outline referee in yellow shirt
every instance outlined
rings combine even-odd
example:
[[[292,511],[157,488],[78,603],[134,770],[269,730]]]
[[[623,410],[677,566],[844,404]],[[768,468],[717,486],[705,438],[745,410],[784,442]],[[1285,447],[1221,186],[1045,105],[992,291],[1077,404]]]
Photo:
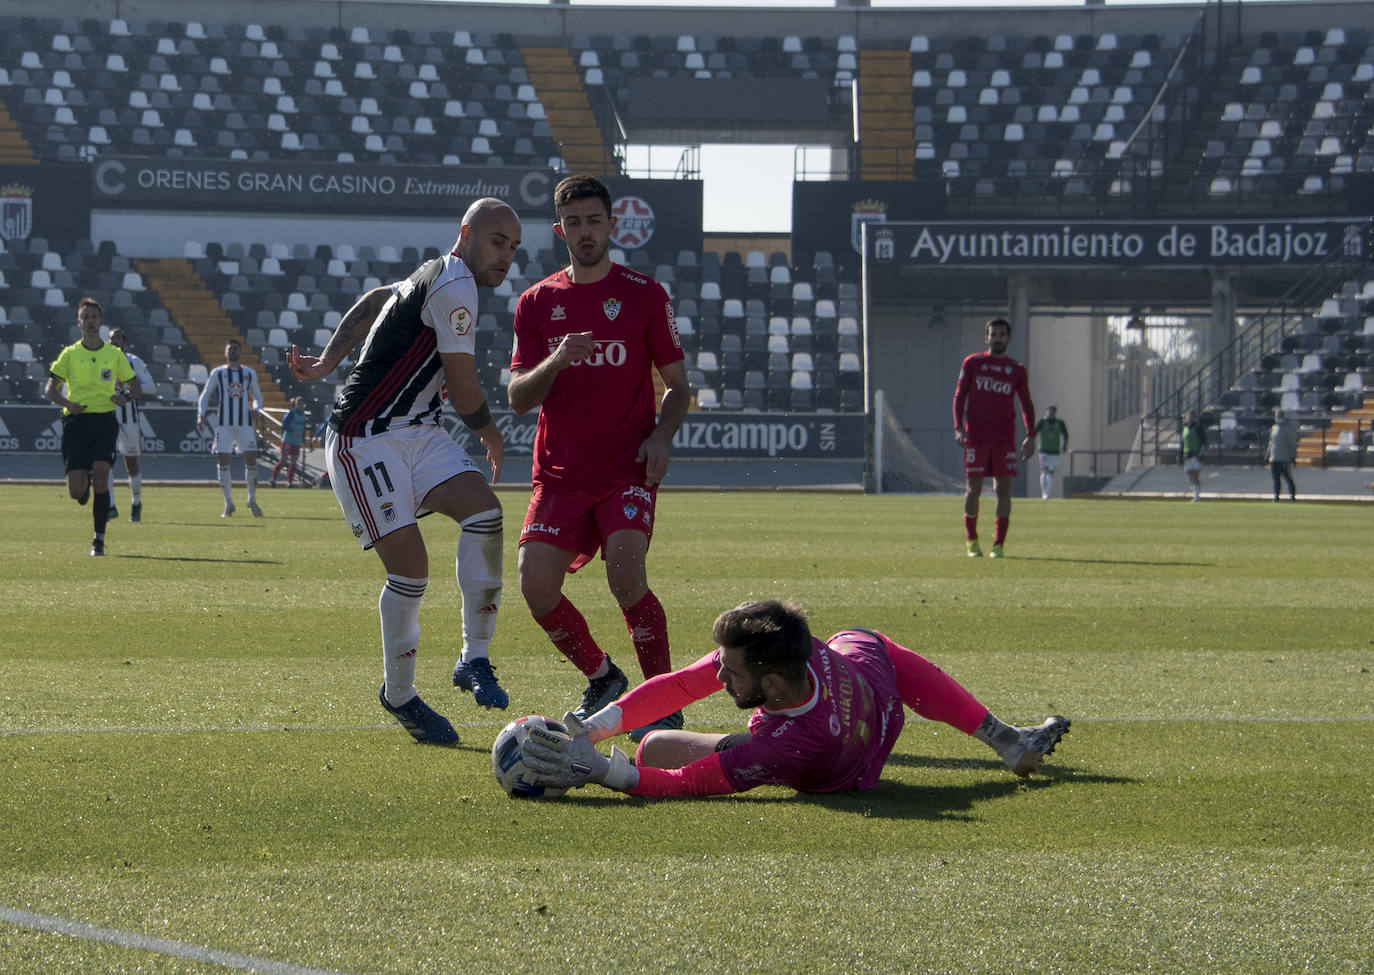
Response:
[[[87,296],[78,303],[78,323],[82,332],[81,340],[63,349],[51,366],[45,396],[63,409],[62,451],[70,497],[85,505],[94,489],[92,556],[104,556],[104,534],[110,506],[109,478],[118,436],[117,407],[141,395],[141,384],[124,352],[100,338],[104,312],[97,301]],[[119,382],[126,383],[125,392],[116,391]]]

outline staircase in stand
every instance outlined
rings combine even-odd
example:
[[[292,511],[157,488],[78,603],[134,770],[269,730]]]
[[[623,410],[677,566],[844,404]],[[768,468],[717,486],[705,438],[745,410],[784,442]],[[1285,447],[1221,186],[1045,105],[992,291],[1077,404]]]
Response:
[[[18,126],[10,115],[4,103],[0,101],[0,164],[23,165],[38,165],[39,161]]]
[[[274,377],[263,365],[255,349],[248,345],[229,317],[220,307],[218,299],[195,271],[191,262],[183,258],[134,259],[133,263],[175,323],[195,348],[198,359],[207,364],[222,364],[225,345],[232,339],[242,344],[242,362],[256,371],[262,391],[265,407],[283,410],[287,409],[287,398]]]
[[[858,96],[859,128],[859,174],[861,179],[914,180],[915,149],[910,54],[904,51],[872,51],[860,53]]]
[[[1356,440],[1354,446],[1358,446],[1359,437],[1374,428],[1374,397],[1367,396],[1360,407],[1332,417],[1328,429],[1311,433],[1299,441],[1296,463],[1301,466],[1316,467],[1329,466],[1325,463],[1324,452],[1337,447],[1341,433],[1350,432]]]
[[[611,149],[607,146],[576,65],[569,51],[564,48],[523,47],[521,51],[529,80],[546,112],[550,127],[568,171],[610,176],[619,175],[619,163]]]

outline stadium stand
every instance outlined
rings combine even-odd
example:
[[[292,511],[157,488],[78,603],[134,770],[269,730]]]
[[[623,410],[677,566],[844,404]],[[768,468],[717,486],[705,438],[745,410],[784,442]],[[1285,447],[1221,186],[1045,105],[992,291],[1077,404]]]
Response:
[[[916,33],[873,40],[842,33],[735,36],[709,31],[518,36],[504,31],[413,29],[377,24],[333,27],[214,21],[206,10],[185,22],[0,15],[0,160],[87,162],[108,155],[190,158],[619,169],[613,118],[627,113],[636,78],[801,79],[825,82],[834,108],[846,116],[858,81],[858,177],[938,180],[952,206],[976,213],[1028,205],[1039,213],[1100,212],[1115,198],[1140,206],[1143,172],[1158,213],[1212,206],[1222,213],[1281,199],[1289,212],[1328,212],[1352,174],[1374,174],[1374,44],[1364,28],[1262,30],[1219,48],[1188,32]],[[360,245],[285,246],[268,241],[187,242],[183,258],[153,262],[117,253],[109,242],[7,239],[0,254],[0,338],[5,366],[0,394],[7,401],[40,402],[44,365],[69,338],[76,299],[94,294],[145,351],[162,397],[182,400],[229,334],[243,337],[281,398],[300,393],[321,409],[333,391],[328,384],[297,385],[284,370],[284,349],[293,342],[317,348],[356,293],[405,274],[434,250],[381,253]],[[852,410],[864,406],[857,268],[836,263],[836,252],[785,253],[705,247],[662,253],[634,251],[617,256],[671,289],[701,409]],[[1314,433],[1361,409],[1364,385],[1374,373],[1374,276],[1372,271],[1277,334],[1264,362],[1219,396],[1223,436],[1242,446],[1256,443],[1259,411],[1294,402]],[[562,263],[559,254],[522,254],[478,325],[493,336],[479,363],[482,382],[502,405],[503,382],[514,295]],[[1133,134],[1142,126],[1184,124],[1168,155],[1137,158]]]

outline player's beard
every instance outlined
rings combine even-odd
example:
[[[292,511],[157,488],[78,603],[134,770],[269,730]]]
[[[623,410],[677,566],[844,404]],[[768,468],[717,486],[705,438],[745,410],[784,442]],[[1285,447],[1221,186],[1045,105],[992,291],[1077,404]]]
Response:
[[[756,681],[749,692],[741,696],[733,696],[737,707],[741,709],[751,709],[763,706],[766,702],[767,696],[760,681]]]
[[[609,249],[609,238],[598,245],[593,241],[593,246],[590,255],[583,254],[581,241],[575,246],[569,245],[570,260],[584,267],[594,267],[600,264],[605,258]]]
[[[991,344],[990,349],[991,353],[998,356],[1006,354],[1007,348],[1007,342],[995,342]]]

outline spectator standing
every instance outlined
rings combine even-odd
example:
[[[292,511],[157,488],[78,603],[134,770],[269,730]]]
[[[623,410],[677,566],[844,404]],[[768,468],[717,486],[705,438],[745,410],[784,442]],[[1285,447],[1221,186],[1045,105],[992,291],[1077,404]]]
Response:
[[[109,479],[119,431],[115,408],[140,395],[141,385],[124,352],[100,338],[104,312],[98,302],[88,297],[80,299],[77,315],[82,339],[64,348],[51,365],[44,395],[62,408],[62,450],[69,496],[83,506],[95,495],[92,510],[94,533],[89,555],[105,556],[104,540],[110,506]]]
[[[308,415],[305,410],[305,399],[298,395],[292,402],[291,408],[282,416],[281,425],[280,458],[271,471],[270,486],[275,488],[277,476],[284,463],[287,467],[287,487],[292,488],[294,484],[296,469],[299,460],[308,423]]]
[[[142,481],[140,463],[142,444],[142,433],[138,398],[125,396],[125,402],[116,409],[119,428],[117,443],[118,452],[123,455],[131,496],[130,523],[141,522],[142,502],[141,489]],[[118,328],[110,331],[109,342],[124,352],[134,370],[143,390],[155,390],[155,383],[145,363],[130,351],[130,344],[124,331]],[[110,487],[110,506],[108,517],[112,519],[118,517],[111,478]]]
[[[587,717],[623,693],[629,681],[593,638],[584,616],[562,592],[565,576],[591,561],[600,549],[610,590],[617,601],[645,678],[671,670],[666,614],[647,581],[646,557],[653,531],[658,486],[669,469],[669,445],[687,412],[691,394],[670,297],[656,280],[611,261],[608,242],[615,223],[609,190],[597,177],[573,174],[560,182],[554,191],[555,231],[568,248],[569,264],[521,294],[515,316],[515,342],[508,393],[510,406],[520,414],[539,407],[532,472],[533,490],[520,537],[519,583],[530,612],[557,648],[589,679],[576,713]],[[656,366],[665,386],[656,421],[652,371]],[[668,726],[681,727],[681,713],[658,717]]]
[[[1296,502],[1296,492],[1295,483],[1291,473],[1291,466],[1296,462],[1298,441],[1295,424],[1288,418],[1282,409],[1274,409],[1274,421],[1270,432],[1266,455],[1270,467],[1273,484],[1273,500],[1277,503],[1280,499],[1280,480],[1286,481],[1290,502]]]
[[[1187,411],[1181,431],[1180,446],[1182,465],[1188,479],[1192,495],[1192,501],[1196,502],[1200,500],[1200,484],[1201,454],[1207,445],[1206,436],[1196,411]]]
[[[1052,496],[1055,477],[1059,470],[1061,454],[1068,452],[1069,432],[1063,420],[1057,417],[1057,406],[1050,405],[1034,430],[1039,457],[1042,499],[1048,500]]]
[[[216,454],[218,478],[225,502],[222,517],[230,517],[236,509],[232,496],[230,456],[235,449],[243,454],[248,507],[256,518],[264,515],[256,501],[257,475],[257,446],[254,425],[264,402],[255,370],[241,363],[241,343],[230,339],[225,348],[226,363],[211,371],[198,402],[197,429],[205,429],[208,410],[213,409],[214,440],[212,450]]]
[[[521,241],[521,223],[510,206],[492,197],[474,202],[462,218],[458,238],[449,255],[425,262],[405,280],[371,289],[348,310],[320,356],[307,356],[292,347],[287,360],[295,378],[313,381],[329,375],[358,344],[363,348],[334,403],[326,436],[326,461],[330,482],[347,522],[364,549],[375,549],[387,576],[378,604],[385,675],[378,701],[420,744],[457,745],[459,738],[450,721],[427,706],[415,688],[421,600],[429,581],[428,553],[416,520],[437,511],[460,524],[455,570],[462,597],[462,651],[453,671],[454,685],[472,693],[479,707],[504,709],[509,703],[488,658],[502,592],[503,530],[501,506],[485,476],[440,423],[445,399],[484,445],[493,483],[499,479],[505,445],[478,380],[475,354],[478,313],[477,287],[495,288],[504,281]]]
[[[953,401],[954,438],[964,448],[966,481],[963,507],[967,554],[974,558],[982,555],[976,526],[985,477],[993,476],[996,492],[995,535],[990,557],[1001,558],[1010,522],[1012,479],[1018,471],[1013,398],[1018,401],[1026,435],[1020,447],[1020,458],[1028,460],[1033,452],[1034,409],[1029,392],[1027,369],[1007,354],[1012,326],[1005,318],[994,318],[985,324],[986,351],[967,356],[962,363]]]

